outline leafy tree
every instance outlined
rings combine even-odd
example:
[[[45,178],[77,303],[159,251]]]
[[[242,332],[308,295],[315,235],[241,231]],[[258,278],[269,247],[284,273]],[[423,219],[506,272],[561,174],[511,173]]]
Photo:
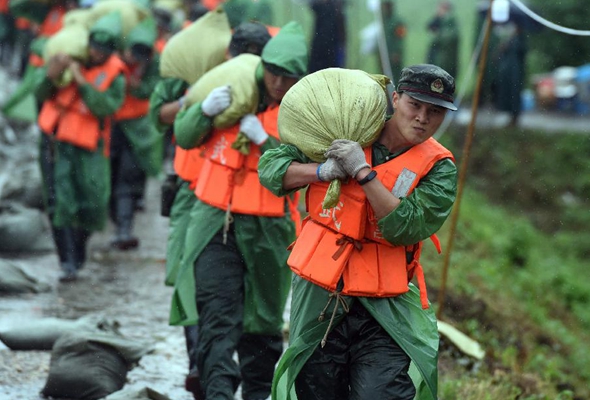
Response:
[[[542,28],[532,30],[529,35],[529,60],[530,72],[541,72],[550,71],[560,66],[577,66],[590,63],[590,36],[574,36],[556,31],[543,26]],[[537,14],[554,23],[564,27],[581,30],[590,30],[590,9],[587,2],[576,0],[561,0],[557,1],[537,0],[531,0],[527,3]]]

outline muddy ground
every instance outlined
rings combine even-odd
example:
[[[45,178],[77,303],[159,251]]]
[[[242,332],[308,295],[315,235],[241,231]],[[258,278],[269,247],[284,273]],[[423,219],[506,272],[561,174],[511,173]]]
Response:
[[[114,227],[110,225],[104,231],[94,235],[89,244],[90,260],[81,272],[79,280],[73,283],[62,284],[58,282],[59,270],[56,253],[8,256],[0,253],[1,258],[14,260],[41,281],[51,284],[51,291],[45,293],[5,297],[0,297],[0,326],[29,318],[52,317],[74,319],[90,314],[94,314],[117,320],[121,326],[121,331],[126,337],[152,343],[155,347],[155,351],[143,357],[138,366],[129,372],[125,389],[150,387],[174,400],[190,400],[193,396],[184,390],[184,378],[187,368],[187,359],[182,328],[169,326],[167,321],[172,289],[163,285],[165,266],[164,261],[169,219],[159,216],[159,181],[151,180],[148,185],[146,210],[137,214],[135,231],[141,242],[139,249],[125,252],[110,249],[108,245]],[[32,400],[43,399],[39,394],[45,383],[49,368],[50,351],[11,351],[0,342],[0,400]]]

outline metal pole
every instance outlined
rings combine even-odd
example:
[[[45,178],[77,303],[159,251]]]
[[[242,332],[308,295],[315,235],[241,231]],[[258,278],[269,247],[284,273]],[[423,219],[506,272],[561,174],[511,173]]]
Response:
[[[444,301],[446,292],[447,280],[449,266],[459,214],[469,158],[475,127],[482,83],[485,72],[487,58],[489,39],[492,25],[491,14],[492,5],[494,0],[490,0],[490,5],[487,13],[486,20],[487,25],[485,33],[483,46],[479,66],[479,73],[473,98],[471,113],[472,115],[463,149],[461,164],[459,171],[457,196],[452,215],[448,241],[445,250],[446,250],[442,272],[442,276],[441,283],[438,295],[438,302],[437,319],[441,319],[444,307]]]

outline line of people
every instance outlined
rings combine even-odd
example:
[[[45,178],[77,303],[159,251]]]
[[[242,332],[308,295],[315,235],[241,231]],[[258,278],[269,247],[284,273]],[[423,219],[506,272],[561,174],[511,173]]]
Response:
[[[139,246],[132,232],[134,210],[140,208],[146,177],[162,172],[164,135],[171,132],[175,145],[174,158],[175,190],[171,197],[165,283],[173,287],[169,323],[184,326],[189,367],[184,386],[197,399],[232,399],[241,384],[243,400],[267,399],[271,394],[278,399],[287,394],[292,384],[299,399],[382,398],[412,399],[417,390],[436,399],[436,360],[438,345],[436,321],[428,305],[419,262],[421,242],[436,233],[450,212],[455,197],[456,171],[451,153],[431,138],[453,104],[454,78],[437,66],[423,65],[402,69],[398,86],[391,99],[395,113],[389,117],[379,138],[368,153],[353,141],[335,141],[326,153],[326,163],[312,163],[293,146],[280,144],[278,118],[282,98],[307,73],[309,52],[302,27],[296,22],[288,23],[272,36],[267,27],[258,23],[244,23],[235,27],[227,52],[227,60],[246,53],[261,56],[254,76],[259,95],[256,110],[229,127],[216,127],[214,120],[232,105],[232,88],[222,84],[207,94],[202,102],[186,105],[188,82],[178,78],[160,78],[155,48],[158,38],[156,26],[148,21],[137,25],[122,42],[122,22],[119,12],[101,18],[90,27],[87,61],[60,53],[48,59],[35,93],[40,105],[38,124],[42,133],[40,158],[48,208],[64,282],[74,281],[85,262],[87,242],[92,232],[103,228],[110,214],[117,228],[112,246],[124,250]],[[360,255],[343,263],[350,273],[391,263],[397,272],[395,283],[364,274],[362,279],[377,279],[378,287],[403,286],[405,290],[355,293],[340,274],[334,287],[314,281],[291,257],[320,260],[313,268],[328,264],[331,254],[312,240],[317,235],[336,235],[341,247],[354,246]],[[325,187],[320,182],[341,179],[362,212],[342,211],[345,224],[370,224],[381,239],[368,236],[349,238],[338,234],[336,227],[313,213]],[[290,289],[293,293],[289,350],[283,357],[283,313]],[[306,206],[310,215],[301,231],[297,190],[307,188]],[[325,303],[333,302],[333,318],[328,322],[316,320]],[[416,364],[424,384],[415,384],[409,373],[410,363]],[[287,370],[287,392],[280,395],[278,389]],[[72,75],[70,84],[61,84],[64,71]],[[421,290],[409,282],[415,273]],[[396,253],[395,262],[381,256]],[[406,188],[404,193],[393,190],[401,184]],[[361,250],[374,248],[377,256]]]

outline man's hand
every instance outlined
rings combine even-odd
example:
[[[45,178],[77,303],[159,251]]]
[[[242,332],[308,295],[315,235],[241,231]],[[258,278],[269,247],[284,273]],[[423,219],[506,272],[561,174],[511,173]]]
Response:
[[[331,145],[328,149],[325,154],[326,157],[336,159],[349,176],[350,175],[353,179],[363,168],[371,168],[371,166],[367,163],[364,152],[359,143],[350,140],[338,139],[333,141]]]
[[[71,57],[63,53],[59,53],[54,55],[48,60],[47,65],[47,71],[46,73],[48,78],[54,80],[59,78],[60,76],[69,65],[71,61]]]
[[[258,118],[252,114],[247,114],[241,119],[240,128],[240,132],[244,133],[254,144],[259,145],[265,142],[269,135],[267,134]]]
[[[324,162],[319,165],[317,171],[317,176],[320,181],[326,182],[331,181],[335,179],[344,180],[348,178],[348,174],[340,164],[333,158],[329,158]]]
[[[203,112],[206,116],[213,117],[221,113],[229,107],[231,103],[231,90],[230,86],[224,86],[213,89],[210,93],[201,104],[201,108]]]
[[[80,86],[86,83],[88,83],[87,82],[83,75],[81,71],[81,66],[79,62],[74,60],[71,60],[69,64],[69,68],[72,73],[74,81],[75,81],[78,86]]]

